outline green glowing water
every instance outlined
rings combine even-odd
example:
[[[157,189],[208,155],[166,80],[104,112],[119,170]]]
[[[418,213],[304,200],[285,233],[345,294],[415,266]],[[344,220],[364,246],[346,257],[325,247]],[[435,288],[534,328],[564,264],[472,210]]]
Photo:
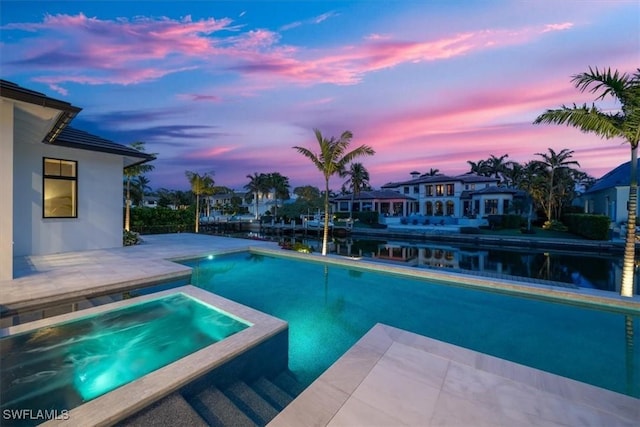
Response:
[[[74,321],[4,338],[0,342],[2,350],[0,359],[2,408],[70,409],[143,376],[153,371],[248,327],[248,325],[183,294],[178,293],[157,299],[106,312]]]

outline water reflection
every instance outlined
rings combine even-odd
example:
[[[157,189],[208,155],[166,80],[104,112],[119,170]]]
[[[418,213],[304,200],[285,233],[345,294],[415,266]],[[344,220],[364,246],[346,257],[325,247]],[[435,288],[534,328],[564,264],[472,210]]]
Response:
[[[341,255],[363,257],[419,268],[436,268],[473,271],[481,274],[514,276],[560,282],[569,287],[589,288],[619,292],[621,278],[622,254],[604,254],[584,252],[557,251],[531,248],[520,249],[470,245],[443,244],[439,242],[425,242],[415,243],[409,242],[359,239],[334,240],[334,252]],[[638,293],[638,275],[636,275],[636,293]]]

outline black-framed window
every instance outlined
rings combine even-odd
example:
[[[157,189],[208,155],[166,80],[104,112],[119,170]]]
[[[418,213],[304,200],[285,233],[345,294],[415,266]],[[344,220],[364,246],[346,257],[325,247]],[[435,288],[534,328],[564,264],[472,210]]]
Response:
[[[49,158],[43,158],[43,218],[77,218],[77,161]]]

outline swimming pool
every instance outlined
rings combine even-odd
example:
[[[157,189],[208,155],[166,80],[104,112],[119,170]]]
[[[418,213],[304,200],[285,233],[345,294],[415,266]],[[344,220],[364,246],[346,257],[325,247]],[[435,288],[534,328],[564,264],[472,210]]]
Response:
[[[9,411],[15,408],[41,410],[62,410],[67,411],[197,351],[211,345],[251,326],[249,322],[236,318],[182,292],[176,292],[141,302],[132,301],[129,305],[7,336],[1,339],[1,409]]]
[[[605,310],[500,293],[371,271],[357,267],[352,268],[321,262],[308,262],[248,252],[182,262],[193,267],[192,281],[194,285],[287,321],[290,333],[290,368],[302,383],[309,384],[345,352],[376,323],[383,323],[423,335],[636,397],[640,396],[640,356],[637,332],[640,327],[640,317],[637,310]]]

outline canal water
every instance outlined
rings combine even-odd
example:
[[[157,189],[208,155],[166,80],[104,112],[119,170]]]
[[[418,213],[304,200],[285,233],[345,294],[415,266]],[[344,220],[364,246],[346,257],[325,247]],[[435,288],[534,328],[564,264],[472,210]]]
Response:
[[[520,248],[461,243],[447,243],[440,241],[425,241],[415,242],[392,239],[370,239],[354,237],[342,239],[334,239],[330,249],[334,253],[345,256],[366,258],[408,267],[444,269],[455,271],[470,271],[476,274],[493,277],[511,276],[559,282],[568,287],[591,288],[619,293],[621,280],[623,253],[578,251],[538,248]],[[320,252],[321,242],[312,236],[302,239],[295,237],[296,241],[306,243],[316,251]],[[640,294],[639,278],[640,272],[636,270],[634,294]],[[291,237],[281,237],[281,239],[291,239]],[[638,259],[635,265],[640,265]]]

